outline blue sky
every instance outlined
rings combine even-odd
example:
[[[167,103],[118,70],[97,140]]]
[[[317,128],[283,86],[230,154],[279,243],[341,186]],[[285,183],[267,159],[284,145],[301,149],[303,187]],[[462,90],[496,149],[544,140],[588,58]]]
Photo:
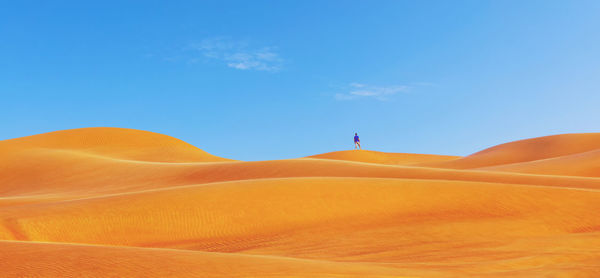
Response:
[[[153,131],[177,137],[216,155],[243,160],[284,159],[353,148],[352,135],[358,131],[365,148],[378,151],[466,155],[496,144],[525,138],[571,132],[597,132],[600,128],[600,1],[161,1],[5,1],[0,9],[0,91],[2,102],[0,140],[64,129],[99,126],[125,127]]]

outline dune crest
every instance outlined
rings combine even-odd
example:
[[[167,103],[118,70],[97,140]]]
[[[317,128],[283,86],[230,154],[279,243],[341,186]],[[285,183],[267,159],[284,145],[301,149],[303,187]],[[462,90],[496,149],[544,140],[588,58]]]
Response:
[[[600,245],[600,179],[597,164],[600,160],[600,134],[568,134],[522,140],[493,147],[466,157],[361,151],[341,151],[288,160],[243,162],[220,158],[173,137],[145,131],[115,128],[87,128],[61,131],[0,141],[0,250],[0,272],[7,277],[49,277],[83,275],[94,277],[514,277],[599,277]]]

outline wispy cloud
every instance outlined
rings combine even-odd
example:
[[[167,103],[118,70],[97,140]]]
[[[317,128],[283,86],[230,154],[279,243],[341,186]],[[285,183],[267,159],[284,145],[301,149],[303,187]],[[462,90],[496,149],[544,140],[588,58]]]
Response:
[[[196,43],[190,44],[186,49],[199,52],[204,58],[219,61],[231,68],[242,70],[249,70],[268,71],[275,72],[282,69],[283,60],[277,52],[277,48],[264,46],[262,47],[251,47],[248,43],[240,41],[236,41],[226,38],[208,38]],[[191,62],[198,62],[198,57],[189,60]]]
[[[334,95],[337,100],[353,100],[364,99],[368,98],[375,99],[381,101],[387,101],[392,96],[398,93],[403,92],[407,92],[411,87],[403,85],[383,86],[376,86],[359,83],[351,83],[345,88],[348,91],[345,93],[338,93]]]

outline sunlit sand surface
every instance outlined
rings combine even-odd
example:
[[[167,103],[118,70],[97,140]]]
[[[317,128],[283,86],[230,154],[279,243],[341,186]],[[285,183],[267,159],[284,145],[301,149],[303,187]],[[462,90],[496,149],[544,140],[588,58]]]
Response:
[[[600,277],[600,177],[600,134],[570,134],[537,138],[503,144],[465,157],[356,151],[342,151],[289,160],[245,162],[217,157],[175,138],[145,131],[111,128],[87,128],[50,133],[0,141],[0,277],[424,277]]]

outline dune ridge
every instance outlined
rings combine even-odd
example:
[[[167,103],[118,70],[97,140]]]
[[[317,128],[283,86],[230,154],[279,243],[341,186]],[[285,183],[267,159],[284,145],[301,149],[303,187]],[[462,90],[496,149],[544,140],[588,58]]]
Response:
[[[138,277],[506,277],[596,277],[600,274],[600,219],[595,215],[600,209],[600,180],[595,163],[600,152],[600,134],[568,134],[522,140],[493,147],[466,157],[387,153],[368,151],[341,151],[288,160],[246,162],[217,157],[175,138],[145,131],[115,128],[87,128],[61,131],[0,141],[0,250],[0,271],[7,277],[105,276]]]

